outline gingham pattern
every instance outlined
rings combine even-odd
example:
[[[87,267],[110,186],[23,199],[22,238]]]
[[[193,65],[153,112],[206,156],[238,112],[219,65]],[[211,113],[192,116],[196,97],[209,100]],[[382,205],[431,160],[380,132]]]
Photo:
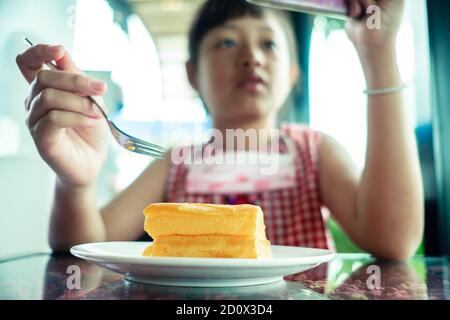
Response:
[[[320,134],[304,126],[290,125],[282,128],[282,135],[293,142],[296,156],[294,163],[296,174],[296,186],[292,188],[241,195],[196,194],[186,192],[185,187],[188,170],[186,166],[182,164],[178,165],[172,164],[169,170],[166,188],[166,202],[179,203],[201,203],[224,204],[253,203],[262,207],[264,214],[267,236],[271,243],[277,245],[283,245],[333,249],[334,246],[326,228],[326,214],[322,213],[319,194],[318,175],[318,148],[320,140]]]

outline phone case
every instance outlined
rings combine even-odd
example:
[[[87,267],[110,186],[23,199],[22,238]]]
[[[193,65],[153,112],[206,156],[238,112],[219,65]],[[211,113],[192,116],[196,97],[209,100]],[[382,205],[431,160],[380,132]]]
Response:
[[[294,11],[318,15],[322,15],[340,19],[346,19],[347,13],[347,8],[345,0],[247,0],[248,2],[259,5]]]

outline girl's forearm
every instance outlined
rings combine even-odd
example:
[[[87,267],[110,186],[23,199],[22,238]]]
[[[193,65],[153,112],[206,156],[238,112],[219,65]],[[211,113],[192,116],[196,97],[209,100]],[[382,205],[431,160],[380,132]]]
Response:
[[[423,228],[423,195],[421,174],[414,132],[409,122],[408,112],[402,92],[368,97],[368,138],[366,163],[358,191],[357,214],[357,221],[360,237],[366,248],[379,256],[387,258],[402,259],[409,257],[417,248],[421,240]],[[400,85],[402,82],[396,58],[395,50],[386,49],[379,52],[372,52],[373,56],[369,57],[365,56],[361,57],[369,90]]]
[[[68,251],[71,246],[78,244],[92,242],[106,241],[106,233],[104,224],[100,212],[97,207],[96,200],[95,184],[84,188],[73,188],[66,185],[58,179],[56,183],[54,201],[51,214],[49,236],[49,243],[52,249],[56,251]]]

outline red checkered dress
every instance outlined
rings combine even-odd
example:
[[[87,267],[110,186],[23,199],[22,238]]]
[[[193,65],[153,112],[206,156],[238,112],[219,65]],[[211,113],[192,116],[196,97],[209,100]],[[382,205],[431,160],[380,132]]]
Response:
[[[236,195],[187,193],[186,188],[188,169],[184,164],[172,164],[169,170],[164,201],[172,203],[200,203],[223,204],[237,204],[248,203],[258,205],[263,209],[266,227],[266,234],[272,244],[330,249],[334,248],[331,238],[326,228],[327,215],[325,210],[321,211],[318,180],[318,158],[320,134],[304,126],[296,125],[285,125],[282,129],[282,136],[295,144],[295,158],[294,163],[296,182],[294,187],[276,190]]]

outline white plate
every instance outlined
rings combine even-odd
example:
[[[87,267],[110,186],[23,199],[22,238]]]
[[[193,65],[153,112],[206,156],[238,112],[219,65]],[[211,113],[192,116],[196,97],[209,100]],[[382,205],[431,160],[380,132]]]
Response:
[[[214,258],[181,258],[159,257],[146,257],[142,256],[143,249],[152,243],[138,242],[106,242],[79,245],[72,248],[71,253],[77,257],[124,275],[125,279],[132,281],[161,285],[193,287],[223,287],[257,285],[271,283],[282,280],[284,276],[301,272],[312,268],[322,263],[330,261],[334,256],[333,252],[326,250],[307,248],[280,246],[272,246],[273,259],[236,259]]]

